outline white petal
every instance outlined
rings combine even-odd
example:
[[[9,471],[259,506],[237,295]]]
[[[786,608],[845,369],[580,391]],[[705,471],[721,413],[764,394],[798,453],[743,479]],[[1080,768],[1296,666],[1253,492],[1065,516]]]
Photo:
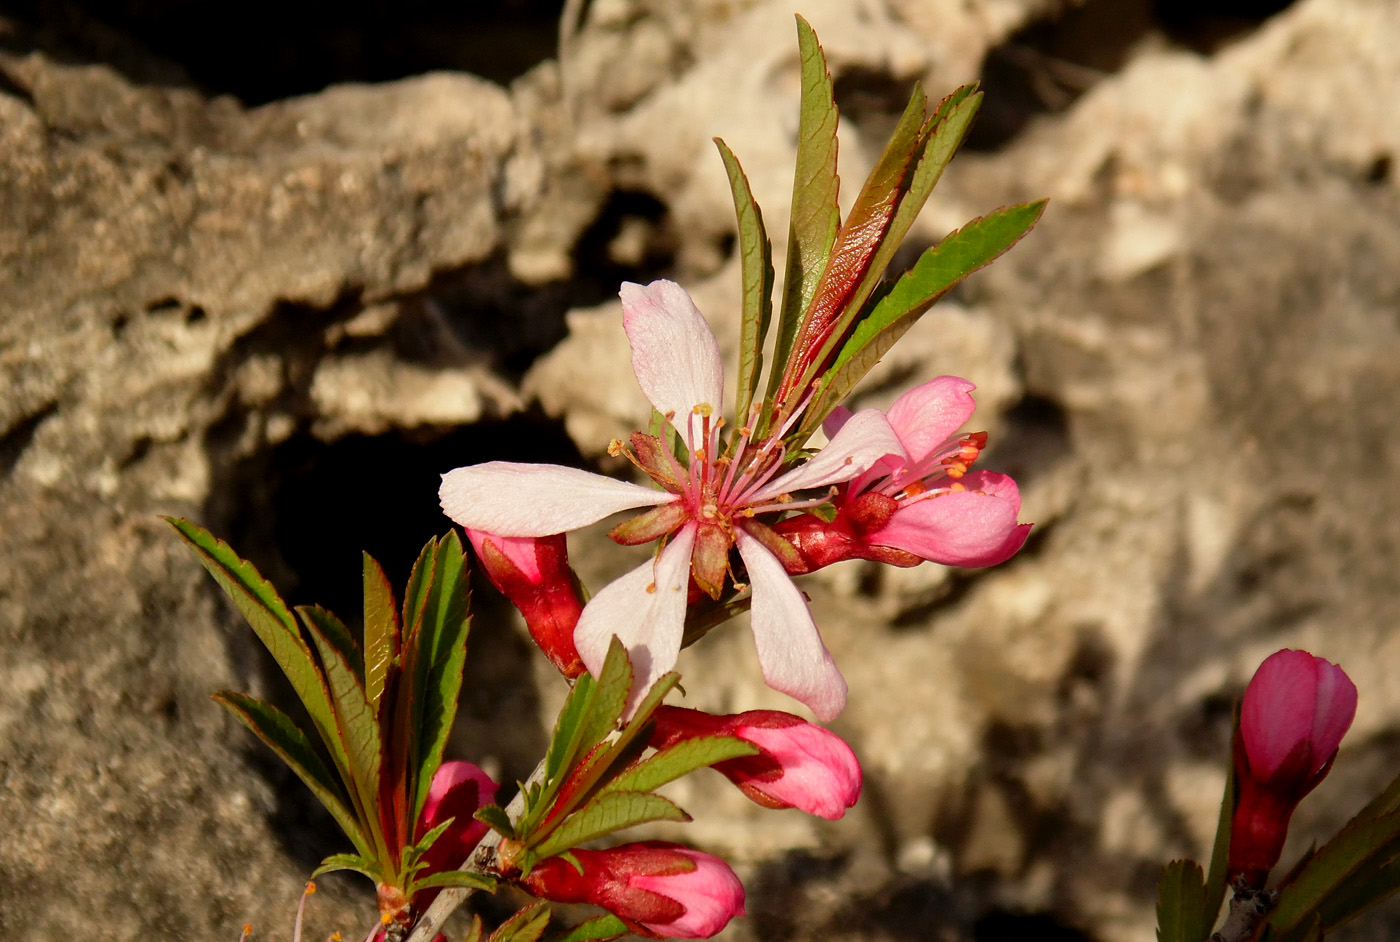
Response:
[[[445,514],[462,526],[504,537],[529,537],[550,535],[574,530],[622,510],[665,503],[676,499],[675,495],[565,466],[495,461],[456,469],[443,475],[439,496]]]
[[[821,721],[830,722],[845,708],[848,687],[822,640],[803,596],[777,558],[742,529],[736,529],[736,543],[748,571],[752,590],[751,625],[763,674],[768,685],[806,704]]]
[[[633,370],[643,392],[660,414],[673,414],[676,427],[687,434],[687,420],[696,406],[708,403],[716,419],[721,415],[723,384],[723,365],[718,345],[710,326],[684,289],[674,282],[659,279],[646,287],[624,282],[620,291],[624,314],[624,327],[631,345]],[[688,432],[687,444],[693,446],[699,439],[697,421],[695,429]]]
[[[887,454],[903,455],[904,451],[899,439],[883,413],[875,409],[865,409],[849,417],[828,444],[809,460],[775,479],[754,495],[753,502],[760,502],[785,493],[847,481],[862,473]]]
[[[660,555],[605,586],[585,607],[575,629],[575,644],[584,663],[595,676],[600,672],[613,636],[617,636],[628,650],[634,672],[633,703],[662,675],[674,667],[679,653],[687,604],[690,564],[697,525],[691,523],[679,530]]]

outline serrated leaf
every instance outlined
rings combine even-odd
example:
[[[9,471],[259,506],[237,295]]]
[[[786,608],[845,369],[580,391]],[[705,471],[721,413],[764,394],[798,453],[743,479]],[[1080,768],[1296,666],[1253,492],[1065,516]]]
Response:
[[[753,196],[748,180],[737,159],[724,142],[716,137],[715,142],[722,158],[730,184],[736,214],[743,294],[739,360],[736,382],[736,419],[742,426],[749,422],[749,411],[762,369],[762,352],[772,316],[771,296],[774,280],[770,241],[767,236],[760,209]]]
[[[330,694],[309,647],[304,640],[290,611],[269,583],[263,579],[254,566],[236,555],[229,546],[188,520],[166,517],[168,522],[229,597],[281,668],[328,748],[333,763],[343,776],[348,774],[348,758],[338,741]]]
[[[1157,942],[1205,942],[1214,920],[1207,917],[1207,894],[1202,868],[1192,860],[1176,860],[1166,866],[1159,881],[1157,909]]]
[[[1399,875],[1394,868],[1395,857],[1400,853],[1400,813],[1349,824],[1330,841],[1318,850],[1294,878],[1281,888],[1278,900],[1267,921],[1272,930],[1281,938],[1290,938],[1305,925],[1313,913],[1321,914],[1324,931],[1350,916],[1337,905],[1359,891],[1359,898],[1378,899],[1394,891],[1396,885],[1372,885],[1372,881],[1394,880]]]
[[[921,146],[926,96],[917,85],[905,113],[838,232],[832,251],[803,320],[783,385],[778,389],[777,398],[784,401],[789,393],[807,388],[860,311],[860,303],[869,292],[860,290],[867,278],[869,265],[882,245],[903,192],[903,186]]]
[[[1213,924],[1220,911],[1228,886],[1228,864],[1231,830],[1237,799],[1237,784],[1232,761],[1228,759],[1220,811],[1218,817],[1216,834],[1213,843],[1206,884],[1207,893],[1206,914],[1209,922]],[[1240,735],[1237,712],[1232,727],[1236,736]],[[1234,755],[1233,744],[1230,756]]]
[[[276,754],[302,780],[341,827],[362,856],[372,857],[371,847],[358,821],[344,802],[340,788],[307,737],[286,714],[272,706],[247,695],[231,691],[219,691],[211,697],[227,710]]]
[[[970,274],[989,263],[1016,243],[1036,223],[1046,203],[1042,201],[1005,207],[967,224],[924,253],[912,269],[905,273],[858,323],[822,381],[821,389],[795,437],[804,441],[890,347],[930,306]]]
[[[631,931],[616,915],[608,914],[589,919],[563,934],[551,937],[550,942],[602,942],[626,935]]]
[[[615,635],[611,641],[585,716],[578,732],[580,750],[587,750],[614,732],[625,710],[635,676],[625,647]]]
[[[795,386],[806,389],[844,341],[856,321],[867,311],[866,305],[943,172],[966,135],[982,100],[974,84],[961,87],[941,102],[933,115],[924,121],[926,97],[917,85],[902,119],[850,215],[854,219],[863,200],[870,201],[892,186],[897,189],[897,205],[859,280],[842,304],[842,315]],[[843,235],[852,222],[849,218],[842,230]]]
[[[378,883],[383,879],[374,862],[360,855],[344,854],[334,854],[325,858],[309,877],[313,879],[326,873],[344,870],[348,870],[359,873]]]
[[[490,942],[537,942],[547,928],[552,914],[547,904],[543,902],[536,902],[519,911],[497,928],[490,937]]]
[[[498,833],[504,838],[514,838],[516,834],[515,826],[506,811],[496,804],[489,804],[475,811],[474,817]]]
[[[420,814],[431,785],[431,779],[440,765],[447,738],[455,719],[462,680],[470,622],[465,552],[454,529],[436,543],[432,574],[423,611],[423,622],[414,634],[421,649],[418,661],[418,682],[423,686],[420,700],[418,748],[415,763],[416,793],[412,807],[414,819]]]
[[[793,195],[782,307],[778,319],[773,363],[786,364],[800,323],[828,261],[839,225],[837,158],[837,132],[838,115],[833,96],[833,85],[821,47],[807,20],[797,16],[802,85]],[[767,387],[770,400],[776,390],[781,371],[775,369]]]
[[[659,795],[634,792],[607,791],[598,795],[584,807],[577,810],[541,844],[534,848],[539,857],[546,858],[623,829],[652,821],[688,821],[690,817],[671,801]]]
[[[546,903],[537,902],[519,911],[499,927],[490,937],[490,942],[536,942],[547,928],[551,914]]]
[[[360,681],[352,666],[337,647],[327,636],[327,631],[348,641],[349,634],[330,612],[314,607],[299,607],[297,611],[316,647],[321,659],[324,675],[332,697],[336,733],[348,759],[348,775],[346,782],[362,825],[369,825],[371,838],[378,846],[384,843],[380,813],[381,744],[379,727]]]
[[[446,830],[456,821],[454,816],[441,822],[428,831],[421,839],[404,849],[402,855],[401,865],[405,873],[412,874],[419,868],[421,859]]]
[[[760,751],[753,743],[731,736],[706,736],[689,739],[654,754],[626,770],[606,784],[605,790],[650,792],[693,771],[727,760],[756,754]]]
[[[498,885],[496,879],[486,874],[462,870],[449,870],[435,873],[421,879],[413,880],[413,892],[435,888],[459,887],[494,893]]]
[[[381,566],[366,552],[363,556],[364,625],[363,661],[366,694],[377,715],[389,666],[398,655],[400,631],[394,596],[390,585]]]

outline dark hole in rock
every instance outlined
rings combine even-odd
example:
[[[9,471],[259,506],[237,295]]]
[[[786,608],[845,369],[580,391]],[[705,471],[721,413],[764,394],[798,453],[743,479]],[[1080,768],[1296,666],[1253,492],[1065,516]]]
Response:
[[[107,62],[137,81],[170,80],[172,74],[133,60],[128,49],[111,56],[115,46],[108,34],[118,32],[183,71],[194,84],[211,94],[232,94],[250,106],[317,91],[336,83],[387,81],[437,70],[465,71],[499,82],[508,82],[555,53],[557,24],[563,0],[502,0],[484,5],[443,0],[368,0],[355,4],[328,5],[307,0],[255,0],[235,5],[190,3],[185,0],[92,0],[84,3],[19,0],[13,13],[42,26],[40,38],[49,53]]]
[[[971,150],[990,151],[1006,145],[1038,115],[1063,111],[1101,79],[1122,69],[1143,40],[1152,38],[1208,55],[1290,6],[1291,0],[1088,0],[1077,4],[1062,3],[1054,13],[1019,30],[1005,42],[987,51],[980,76],[986,98],[966,143]]]
[[[980,918],[974,926],[973,937],[977,942],[1018,942],[1027,939],[1034,939],[1040,942],[1091,942],[1093,937],[1082,931],[1065,925],[1052,915],[1043,913],[1023,913],[1004,911],[992,911]]]
[[[1170,39],[1186,47],[1205,54],[1213,53],[1229,42],[1257,28],[1261,23],[1291,6],[1294,0],[1154,0],[1153,11]]]
[[[1002,433],[990,441],[986,454],[979,458],[977,467],[1008,474],[1022,486],[1042,475],[1071,453],[1069,420],[1065,409],[1052,398],[1029,393],[1006,413]]]
[[[303,434],[228,467],[214,485],[206,517],[212,530],[257,566],[290,605],[315,604],[332,610],[356,635],[360,631],[362,603],[361,551],[369,552],[383,566],[398,600],[417,554],[429,539],[443,535],[453,526],[437,506],[439,475],[457,466],[495,459],[580,464],[580,456],[559,425],[540,415],[525,415],[450,431],[353,436],[327,443]],[[484,579],[474,579],[474,620],[456,730],[448,746],[448,757],[499,758],[505,782],[526,777],[545,745],[537,728],[530,646],[508,627],[500,600],[490,598]],[[277,802],[271,819],[278,832],[287,836],[289,852],[313,863],[346,843],[333,821],[267,752],[249,740],[247,755],[274,786]],[[229,644],[264,678],[258,686],[293,717],[302,715],[277,667],[262,651],[250,631],[240,623],[233,630]]]

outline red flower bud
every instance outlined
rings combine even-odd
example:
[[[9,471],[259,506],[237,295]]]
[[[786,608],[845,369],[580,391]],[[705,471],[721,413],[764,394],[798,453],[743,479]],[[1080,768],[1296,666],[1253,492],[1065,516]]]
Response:
[[[1238,786],[1238,801],[1232,822],[1229,868],[1232,877],[1240,874],[1250,886],[1261,887],[1281,853],[1291,815],[1300,801],[1328,774],[1342,738],[1354,719],[1358,690],[1339,666],[1303,651],[1283,650],[1269,656],[1257,670],[1244,695],[1234,757]]]
[[[468,528],[466,533],[493,584],[520,610],[534,641],[566,677],[575,678],[585,671],[574,642],[574,633],[582,608],[568,562],[566,540],[563,534],[535,538],[501,537]]]
[[[744,914],[744,889],[729,866],[714,856],[666,842],[643,842],[598,851],[577,849],[570,852],[583,872],[563,857],[550,857],[534,867],[520,882],[534,895],[559,902],[592,904],[609,910],[637,934],[655,938],[708,938],[719,932],[733,917]]]
[[[722,716],[671,706],[662,706],[657,712],[650,744],[657,750],[697,736],[735,736],[761,748],[758,754],[717,763],[713,768],[726,776],[752,800],[769,808],[796,808],[830,820],[839,819],[860,798],[862,770],[852,750],[843,740],[825,728],[783,712],[762,710]]]

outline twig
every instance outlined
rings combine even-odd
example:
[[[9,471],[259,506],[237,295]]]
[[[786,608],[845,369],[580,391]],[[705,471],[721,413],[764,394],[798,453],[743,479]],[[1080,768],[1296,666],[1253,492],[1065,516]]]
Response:
[[[1242,942],[1251,937],[1257,922],[1273,908],[1278,896],[1277,891],[1265,890],[1249,886],[1241,879],[1235,881],[1226,919],[1220,930],[1212,934],[1210,942]]]

